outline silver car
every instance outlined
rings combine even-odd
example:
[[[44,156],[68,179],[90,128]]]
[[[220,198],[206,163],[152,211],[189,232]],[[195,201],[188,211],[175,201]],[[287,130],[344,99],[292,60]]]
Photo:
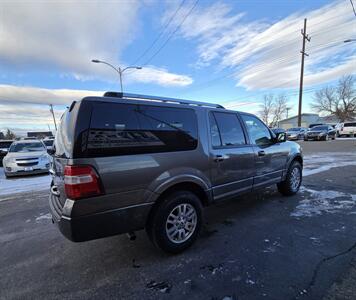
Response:
[[[50,158],[48,154],[45,145],[41,141],[35,140],[23,140],[19,141],[16,141],[12,143],[6,156],[4,157],[3,162],[5,176],[8,177],[20,175],[32,174],[47,173],[49,169],[50,163]]]

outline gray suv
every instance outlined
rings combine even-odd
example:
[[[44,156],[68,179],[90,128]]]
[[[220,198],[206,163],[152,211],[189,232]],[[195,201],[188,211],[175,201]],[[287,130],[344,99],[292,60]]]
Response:
[[[300,147],[297,143],[286,141],[285,133],[274,134],[263,122],[254,115],[225,109],[221,105],[161,97],[108,92],[102,97],[87,97],[72,104],[62,117],[53,148],[52,184],[49,203],[53,219],[65,237],[76,242],[85,241],[125,233],[130,233],[145,228],[152,242],[159,248],[167,252],[177,253],[187,248],[195,241],[202,226],[203,207],[219,201],[274,184],[283,195],[293,195],[298,191],[302,180],[302,169],[303,161]]]

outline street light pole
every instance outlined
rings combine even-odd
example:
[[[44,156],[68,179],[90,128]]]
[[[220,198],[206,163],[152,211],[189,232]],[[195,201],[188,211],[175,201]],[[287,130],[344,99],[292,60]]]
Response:
[[[54,121],[55,129],[57,132],[57,128],[56,121],[54,113],[53,106],[52,104],[49,104],[50,108],[50,112],[52,113],[53,121]]]
[[[120,81],[120,85],[121,93],[123,93],[123,84],[122,77],[124,72],[129,69],[137,69],[139,70],[143,68],[139,66],[130,66],[126,67],[123,69],[121,69],[121,67],[116,68],[116,67],[111,64],[107,62],[96,59],[92,59],[92,62],[95,63],[102,63],[107,65],[112,68],[118,73]]]

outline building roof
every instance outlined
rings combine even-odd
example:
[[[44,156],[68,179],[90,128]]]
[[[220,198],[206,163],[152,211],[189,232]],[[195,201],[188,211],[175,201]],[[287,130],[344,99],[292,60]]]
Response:
[[[304,117],[313,116],[319,118],[319,115],[314,113],[302,113],[301,115],[303,119],[303,115]],[[290,120],[298,117],[298,115],[297,115],[295,116],[294,116],[284,119],[278,122],[282,122]]]

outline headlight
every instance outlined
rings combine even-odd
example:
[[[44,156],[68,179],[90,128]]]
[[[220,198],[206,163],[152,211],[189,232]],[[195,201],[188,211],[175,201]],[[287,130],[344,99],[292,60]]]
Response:
[[[326,133],[324,132],[322,132],[318,135],[321,136],[326,135]]]
[[[47,154],[44,154],[40,156],[40,161],[44,162],[47,161],[48,161],[48,157]]]
[[[15,158],[11,157],[13,158],[7,157],[5,156],[3,160],[4,160],[5,163],[16,163],[16,162]]]

